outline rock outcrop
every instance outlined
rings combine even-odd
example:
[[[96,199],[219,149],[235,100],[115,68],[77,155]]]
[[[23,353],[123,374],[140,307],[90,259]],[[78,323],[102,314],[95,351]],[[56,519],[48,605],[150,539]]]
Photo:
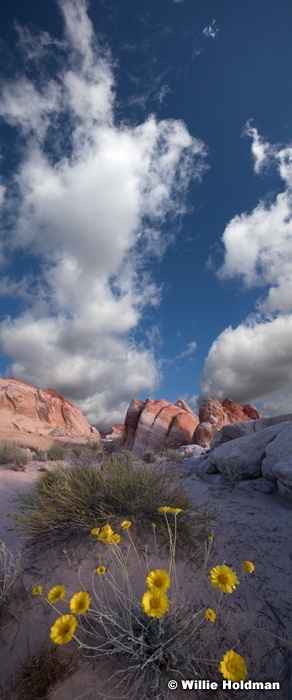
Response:
[[[239,422],[234,424],[224,425],[214,436],[209,453],[199,456],[195,455],[183,461],[184,465],[189,467],[194,474],[221,487],[225,485],[242,488],[250,488],[268,493],[276,489],[282,494],[292,500],[292,414]]]
[[[240,406],[227,397],[222,403],[217,399],[210,397],[202,401],[198,416],[194,413],[184,400],[180,399],[176,403],[171,403],[163,399],[157,400],[148,399],[144,402],[133,398],[126,415],[121,446],[127,449],[131,449],[140,454],[148,450],[155,451],[170,447],[176,448],[182,445],[195,444],[205,448],[209,447],[215,431],[219,429],[224,425],[238,421],[247,421],[259,418],[257,410],[251,405]]]
[[[144,402],[133,399],[126,414],[124,430],[121,446],[126,449],[131,449],[139,454],[143,454],[146,450],[157,451],[162,448],[176,448],[183,444],[191,444],[195,429],[199,422],[198,418],[182,399],[173,404],[163,399],[155,400],[149,398]]]
[[[193,443],[206,447],[210,445],[215,431],[220,429],[223,425],[236,423],[240,421],[248,421],[251,419],[259,419],[260,416],[256,408],[250,404],[241,406],[228,397],[221,403],[217,398],[209,397],[202,401],[199,411],[199,423],[195,431],[193,438]]]
[[[2,429],[11,430],[45,436],[59,437],[66,436],[78,436],[99,439],[99,433],[97,429],[91,426],[81,412],[69,401],[52,388],[44,390],[13,378],[0,378],[0,421]]]

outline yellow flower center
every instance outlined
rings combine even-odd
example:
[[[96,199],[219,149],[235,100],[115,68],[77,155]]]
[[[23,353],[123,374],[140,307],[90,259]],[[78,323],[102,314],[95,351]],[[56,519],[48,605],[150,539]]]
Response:
[[[150,603],[151,607],[155,609],[160,607],[160,602],[159,598],[155,597],[153,597],[152,599],[151,597]]]
[[[229,576],[226,574],[222,573],[218,575],[218,581],[223,585],[228,585],[226,584],[230,583]]]

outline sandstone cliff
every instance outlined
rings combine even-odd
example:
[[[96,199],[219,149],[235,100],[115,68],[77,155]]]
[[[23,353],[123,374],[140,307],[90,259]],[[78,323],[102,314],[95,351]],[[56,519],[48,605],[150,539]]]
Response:
[[[42,389],[12,378],[0,378],[0,426],[2,430],[16,430],[21,432],[53,437],[66,436],[78,436],[99,439],[99,432],[91,426],[81,412],[69,401],[53,389]]]

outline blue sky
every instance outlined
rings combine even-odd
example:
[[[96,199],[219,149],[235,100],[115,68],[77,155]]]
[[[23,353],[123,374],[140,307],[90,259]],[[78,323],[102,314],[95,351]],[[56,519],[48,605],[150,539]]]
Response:
[[[1,17],[0,174],[1,236],[0,259],[0,372],[37,385],[56,388],[82,410],[90,422],[102,428],[123,419],[131,398],[184,398],[195,411],[204,395],[255,404],[263,415],[292,412],[292,76],[292,6],[290,0],[168,0],[145,0],[142,4],[129,0],[63,0],[42,2],[11,0]]]

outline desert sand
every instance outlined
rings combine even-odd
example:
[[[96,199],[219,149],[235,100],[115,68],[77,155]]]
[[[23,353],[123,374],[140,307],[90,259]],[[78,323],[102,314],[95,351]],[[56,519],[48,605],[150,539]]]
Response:
[[[292,533],[291,504],[276,493],[268,494],[216,488],[187,473],[183,463],[177,465],[178,475],[195,504],[208,503],[218,513],[213,525],[213,539],[210,566],[226,563],[239,572],[243,560],[254,562],[255,570],[252,574],[245,574],[233,595],[225,595],[229,618],[227,631],[222,631],[221,643],[228,639],[226,651],[235,647],[243,655],[249,670],[248,677],[253,680],[280,681],[280,690],[246,690],[210,692],[211,697],[270,699],[287,700],[292,698],[292,681],[291,664],[292,650],[291,591],[292,553],[291,549]],[[16,679],[21,665],[31,655],[35,654],[49,639],[49,630],[57,615],[41,597],[35,598],[30,594],[36,584],[43,584],[46,590],[62,582],[71,595],[80,589],[79,571],[85,588],[89,591],[93,569],[101,563],[110,565],[110,554],[101,549],[102,543],[93,543],[91,537],[80,545],[37,554],[26,549],[26,541],[11,528],[12,522],[10,514],[19,508],[18,493],[28,493],[44,469],[44,463],[31,460],[23,471],[13,471],[10,465],[0,465],[0,539],[15,553],[22,545],[24,566],[23,587],[11,607],[12,614],[4,621],[0,630],[0,697],[4,700],[14,700],[15,695],[9,690],[11,681]],[[120,696],[113,691],[112,675],[118,669],[115,660],[102,661],[97,658],[94,662],[84,659],[73,641],[60,649],[66,660],[73,655],[72,675],[51,690],[47,700],[95,700]],[[201,584],[194,565],[182,563],[179,585],[182,596],[188,590],[194,591],[194,599],[207,607],[213,607],[217,591]],[[197,697],[191,690],[183,692],[173,691],[172,698]],[[60,614],[66,613],[65,604],[62,600],[59,605]],[[54,463],[48,463],[45,468],[54,469]],[[133,559],[133,573],[138,575]],[[290,646],[281,641],[290,639]],[[37,446],[45,448],[40,439]]]

